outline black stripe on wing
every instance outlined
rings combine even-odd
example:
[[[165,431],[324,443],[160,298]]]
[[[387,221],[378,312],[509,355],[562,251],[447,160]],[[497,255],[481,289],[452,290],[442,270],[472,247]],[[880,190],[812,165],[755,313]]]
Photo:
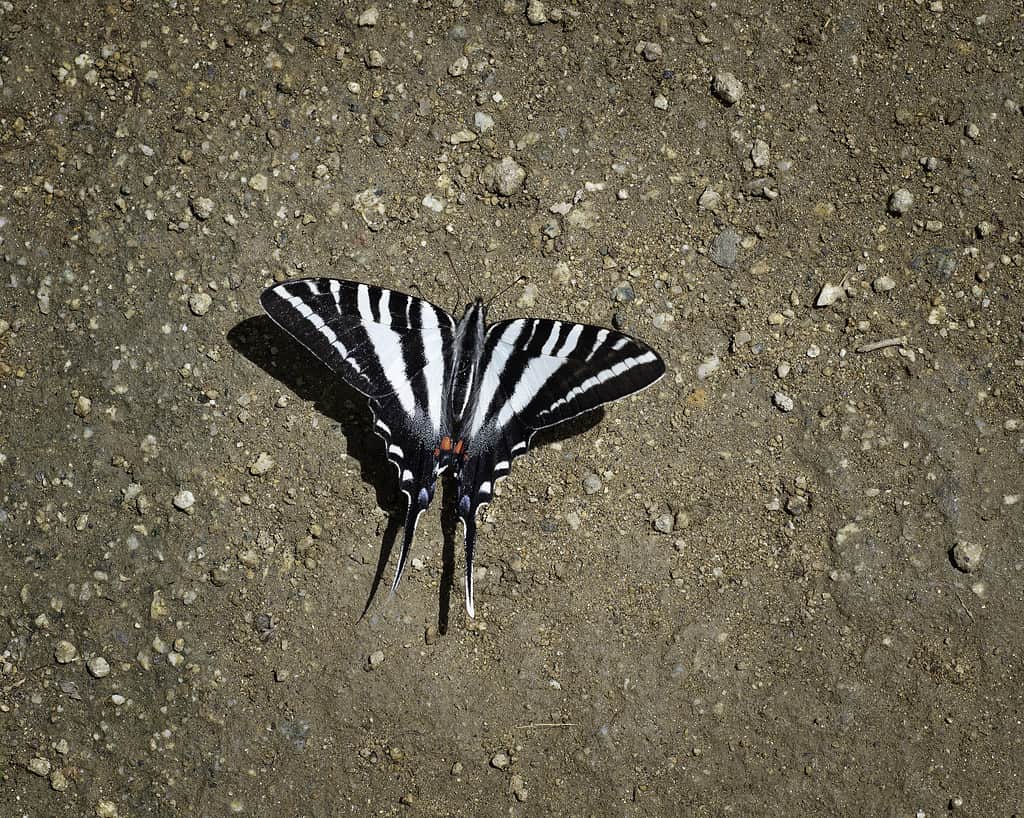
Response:
[[[432,500],[439,465],[434,452],[441,435],[448,433],[448,418],[443,402],[443,386],[450,374],[455,323],[446,312],[424,300],[387,289],[356,282],[324,278],[294,280],[268,288],[261,296],[261,303],[270,317],[345,381],[368,397],[376,433],[384,439],[389,460],[397,467],[401,489],[408,501],[404,538],[392,590],[399,584],[419,517]]]
[[[509,473],[512,461],[527,451],[534,433],[641,390],[655,383],[666,372],[663,360],[649,346],[626,335],[600,327],[543,319],[517,319],[497,323],[488,328],[478,379],[480,393],[476,408],[464,434],[469,454],[459,476],[458,510],[466,530],[466,606],[472,616],[472,554],[475,543],[476,513],[492,499],[495,482]]]

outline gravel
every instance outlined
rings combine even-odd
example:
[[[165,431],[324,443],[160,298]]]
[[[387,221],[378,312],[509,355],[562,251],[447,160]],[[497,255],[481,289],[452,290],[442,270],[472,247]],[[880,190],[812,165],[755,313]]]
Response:
[[[173,500],[174,507],[181,511],[189,512],[192,509],[196,501],[194,494],[189,490],[180,490],[175,496]]]
[[[500,770],[507,770],[511,763],[510,757],[506,752],[500,751],[492,756],[489,763],[494,768]]]

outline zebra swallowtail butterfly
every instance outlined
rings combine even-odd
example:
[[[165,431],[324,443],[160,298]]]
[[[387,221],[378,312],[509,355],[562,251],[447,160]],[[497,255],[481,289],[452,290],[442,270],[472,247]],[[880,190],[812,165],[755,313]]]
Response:
[[[661,357],[645,344],[614,330],[556,320],[521,318],[486,325],[487,306],[478,297],[459,320],[425,300],[377,286],[328,278],[292,280],[264,290],[260,302],[270,317],[352,387],[368,397],[376,433],[384,440],[388,459],[397,467],[401,489],[408,501],[403,540],[391,592],[400,582],[420,515],[430,505],[439,473],[450,468],[457,483],[457,512],[465,531],[465,596],[468,615],[474,616],[472,568],[477,512],[491,501],[496,481],[508,474],[513,460],[528,450],[533,433],[653,385],[666,371]]]

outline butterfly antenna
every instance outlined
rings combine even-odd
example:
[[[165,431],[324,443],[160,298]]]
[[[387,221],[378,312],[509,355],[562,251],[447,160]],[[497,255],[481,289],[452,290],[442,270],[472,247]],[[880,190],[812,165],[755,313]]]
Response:
[[[459,287],[460,294],[463,294],[467,300],[471,297],[471,294],[464,284],[459,274],[450,251],[446,247],[443,251],[449,262],[455,279]]]
[[[490,308],[494,301],[503,296],[520,283],[527,280],[525,275],[519,275],[516,279],[494,294],[486,303],[488,309]]]

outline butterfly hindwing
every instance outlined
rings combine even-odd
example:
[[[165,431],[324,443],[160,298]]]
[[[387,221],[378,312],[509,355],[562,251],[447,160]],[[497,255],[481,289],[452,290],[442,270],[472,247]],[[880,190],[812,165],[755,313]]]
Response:
[[[388,457],[398,470],[400,486],[408,501],[403,544],[392,587],[393,591],[400,581],[419,517],[433,497],[438,468],[435,448],[441,436],[448,433],[448,414],[444,405],[444,386],[450,374],[455,323],[449,314],[426,301],[402,293],[356,282],[324,278],[293,280],[264,290],[260,301],[270,317],[350,385],[368,397],[376,433],[384,439]]]
[[[534,433],[641,390],[657,381],[665,372],[664,362],[650,347],[622,333],[594,326],[543,319],[517,319],[495,323],[487,329],[477,379],[478,392],[474,410],[464,431],[467,455],[459,475],[458,509],[466,531],[466,595],[469,614],[473,615],[472,566],[477,511],[491,501],[495,483],[509,472],[513,460],[527,451]]]

